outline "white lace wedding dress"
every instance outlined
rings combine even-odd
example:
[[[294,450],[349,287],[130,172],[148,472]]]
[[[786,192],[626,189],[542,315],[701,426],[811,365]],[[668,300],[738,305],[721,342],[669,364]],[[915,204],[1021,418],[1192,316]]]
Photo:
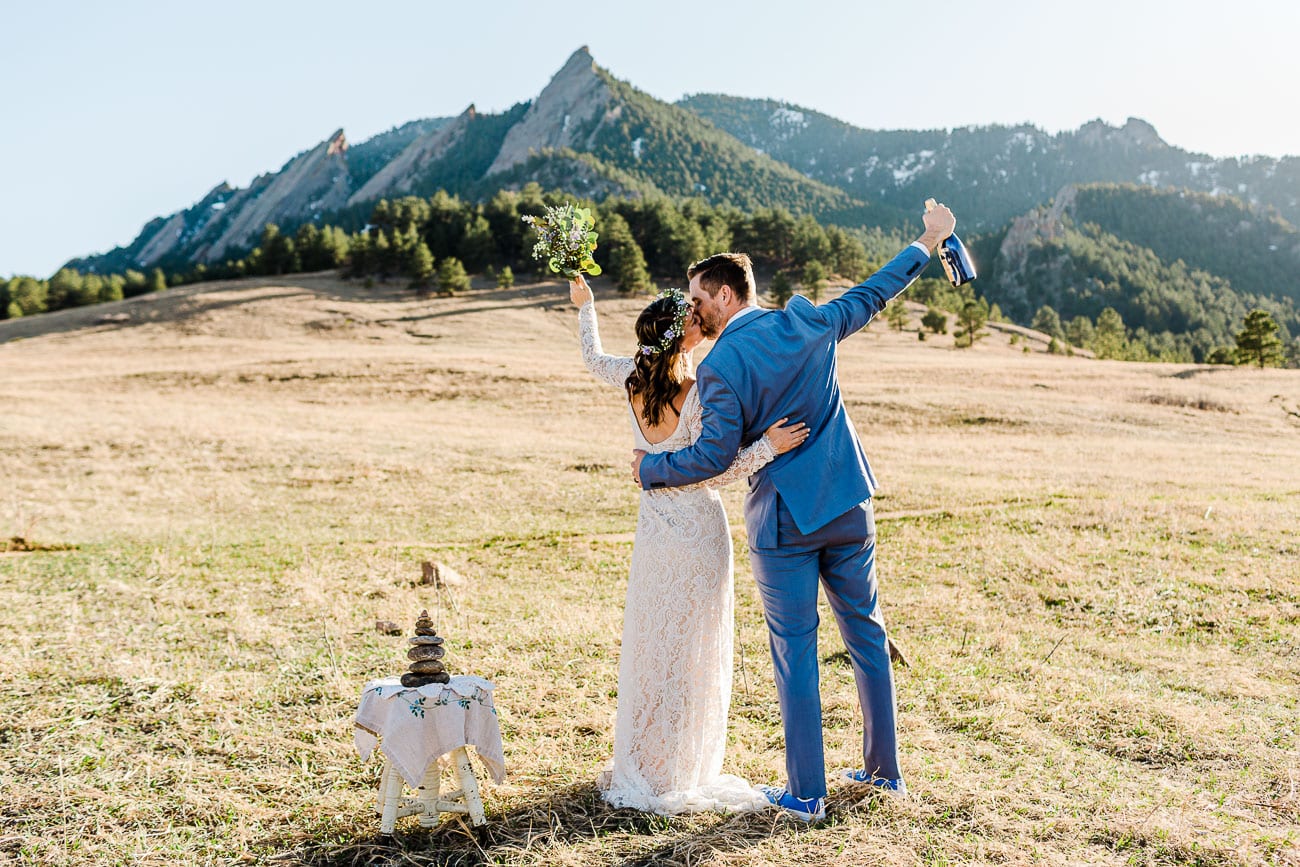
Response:
[[[733,557],[729,526],[719,495],[713,488],[747,477],[776,456],[766,437],[743,450],[724,474],[699,485],[642,492],[625,608],[620,661],[613,761],[599,783],[605,799],[613,805],[662,814],[715,810],[734,811],[768,808],[766,796],[739,777],[722,774],[733,671]],[[632,359],[603,354],[593,304],[587,303],[579,312],[583,360],[595,377],[622,390],[633,365]],[[678,450],[692,444],[702,431],[702,409],[694,387],[685,396],[676,430],[659,444],[648,443],[629,402],[629,415],[636,447],[650,453]]]

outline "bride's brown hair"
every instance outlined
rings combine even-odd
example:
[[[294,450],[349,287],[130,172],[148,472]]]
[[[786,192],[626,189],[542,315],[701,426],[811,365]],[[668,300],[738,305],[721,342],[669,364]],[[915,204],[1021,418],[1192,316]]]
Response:
[[[676,292],[659,297],[644,309],[636,321],[635,328],[639,348],[634,358],[634,368],[625,383],[629,398],[641,394],[643,405],[640,413],[651,427],[657,427],[668,409],[677,411],[673,404],[681,384],[689,373],[685,356],[681,349],[683,324],[689,313],[683,316],[682,305],[689,303]]]

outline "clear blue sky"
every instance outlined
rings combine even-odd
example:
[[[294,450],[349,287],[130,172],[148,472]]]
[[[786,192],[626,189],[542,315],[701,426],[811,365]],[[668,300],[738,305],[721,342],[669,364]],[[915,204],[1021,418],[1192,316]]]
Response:
[[[1120,125],[1129,115],[1144,118],[1171,144],[1215,156],[1300,154],[1300,123],[1294,107],[1300,76],[1300,5],[1293,0],[1032,2],[1013,0],[881,4],[862,0],[776,0],[566,4],[503,0],[346,3],[335,0],[195,3],[124,0],[117,2],[6,2],[0,5],[0,274],[48,275],[67,259],[129,242],[148,219],[187,207],[222,180],[242,186],[342,127],[354,142],[414,118],[457,114],[472,101],[481,111],[499,111],[536,95],[574,49],[586,43],[599,64],[653,96],[669,101],[697,91],[788,100],[867,128],[945,128],[973,124],[1030,122],[1053,133],[1098,118]]]

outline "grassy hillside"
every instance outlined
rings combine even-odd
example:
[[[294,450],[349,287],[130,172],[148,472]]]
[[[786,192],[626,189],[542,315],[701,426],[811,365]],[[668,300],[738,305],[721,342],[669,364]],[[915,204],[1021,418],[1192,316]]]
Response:
[[[371,291],[323,274],[203,285],[0,324],[0,539],[11,539],[0,559],[0,860],[37,865],[218,863],[365,864],[1295,864],[1300,843],[1296,761],[1300,723],[1300,486],[1300,382],[1297,372],[1093,361],[1024,351],[1000,331],[970,351],[877,325],[843,344],[841,371],[846,401],[883,485],[877,504],[883,602],[892,633],[912,662],[897,672],[903,766],[913,798],[862,800],[833,785],[829,820],[809,829],[770,814],[661,819],[603,806],[592,783],[611,753],[620,623],[637,499],[626,468],[631,442],[621,396],[581,369],[574,313],[559,283],[420,300],[383,284]],[[506,744],[508,784],[484,787],[490,827],[476,838],[455,820],[432,832],[400,819],[395,842],[379,841],[373,803],[379,766],[357,761],[350,722],[363,682],[404,668],[404,638],[376,633],[377,618],[409,624],[427,606],[447,639],[449,668],[494,680]],[[727,770],[767,783],[781,776],[780,728],[762,618],[744,547],[739,489],[724,494],[737,546],[737,663]],[[828,763],[851,765],[861,729],[851,677],[829,615],[820,633]],[[639,300],[617,298],[600,282],[598,307],[608,349],[627,352]],[[416,584],[424,558],[446,562],[467,580],[444,594]]]

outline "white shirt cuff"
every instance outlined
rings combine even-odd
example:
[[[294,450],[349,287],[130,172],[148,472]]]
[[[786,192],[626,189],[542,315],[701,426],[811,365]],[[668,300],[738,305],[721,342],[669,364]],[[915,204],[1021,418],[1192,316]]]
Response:
[[[931,256],[931,252],[929,248],[925,245],[919,241],[915,241],[909,246],[915,247],[925,254],[927,258]]]

